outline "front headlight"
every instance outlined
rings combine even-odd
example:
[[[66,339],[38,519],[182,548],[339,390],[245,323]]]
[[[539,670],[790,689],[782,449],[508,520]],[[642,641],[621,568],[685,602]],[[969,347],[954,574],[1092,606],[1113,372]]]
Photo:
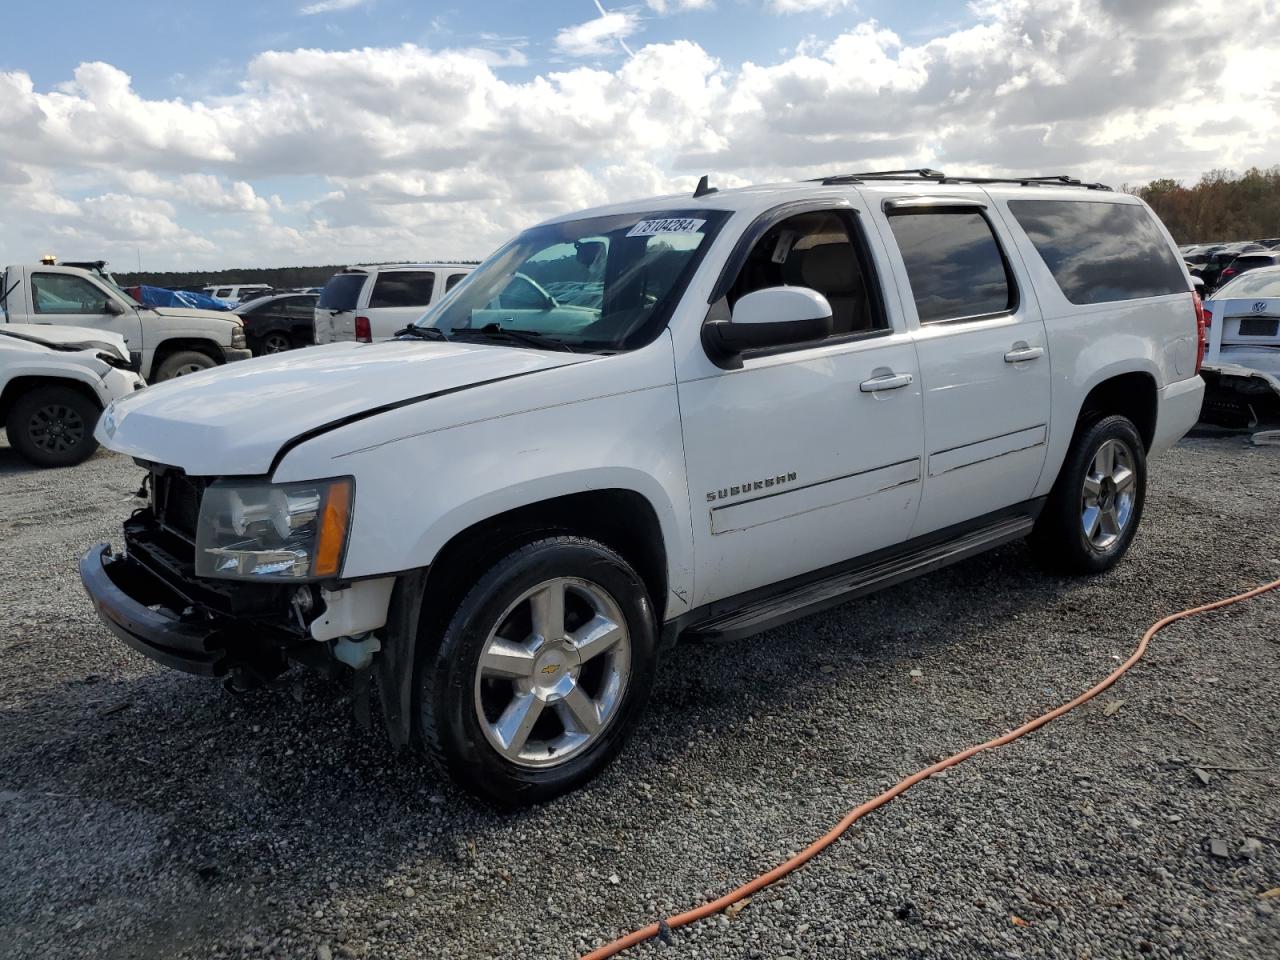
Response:
[[[330,480],[283,484],[218,481],[208,487],[202,496],[197,533],[195,569],[198,577],[268,581],[311,580],[335,577],[339,573],[347,541],[354,488],[352,477]]]
[[[231,346],[234,348],[245,348],[247,343],[244,329],[242,323],[235,323],[231,337]]]

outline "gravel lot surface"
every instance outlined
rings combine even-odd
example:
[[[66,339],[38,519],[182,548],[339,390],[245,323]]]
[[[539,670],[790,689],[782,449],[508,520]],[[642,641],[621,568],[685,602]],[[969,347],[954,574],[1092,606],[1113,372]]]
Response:
[[[725,891],[797,850],[855,805],[919,767],[1065,701],[1115,666],[1157,616],[1280,576],[1280,451],[1224,438],[1189,440],[1154,464],[1146,521],[1127,562],[1100,580],[1066,580],[1039,573],[1020,544],[729,648],[684,645],[664,662],[647,717],[618,764],[586,789],[537,810],[506,816],[481,807],[353,723],[342,686],[297,673],[281,687],[235,699],[216,684],[164,670],[118,644],[97,621],[75,575],[77,555],[95,541],[115,538],[141,474],[127,459],[101,454],[70,472],[31,472],[0,442],[0,953],[5,958],[570,957],[617,934]],[[1145,661],[1103,697],[1027,739],[926,782],[857,826],[837,846],[732,917],[718,917],[632,951],[631,957],[1280,957],[1280,899],[1258,896],[1280,884],[1280,594],[1165,631]]]

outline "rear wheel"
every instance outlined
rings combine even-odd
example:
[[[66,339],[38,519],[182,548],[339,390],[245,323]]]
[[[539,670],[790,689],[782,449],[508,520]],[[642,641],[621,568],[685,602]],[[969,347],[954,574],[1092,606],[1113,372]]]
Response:
[[[594,777],[619,752],[647,699],[655,664],[656,628],[652,607],[641,579],[619,555],[599,543],[573,536],[540,540],[508,555],[480,578],[439,638],[422,637],[418,664],[419,732],[425,749],[466,789],[503,806],[520,806],[547,800]]]
[[[1124,416],[1112,415],[1079,427],[1060,474],[1030,539],[1039,558],[1049,567],[1067,573],[1094,574],[1108,570],[1122,559],[1134,538],[1144,507],[1146,472],[1145,447],[1135,425]]]
[[[101,410],[93,400],[73,388],[56,386],[36,388],[20,398],[12,405],[5,425],[10,443],[28,462],[45,467],[63,467],[78,464],[94,453],[99,445],[92,435]]]
[[[189,350],[182,350],[169,355],[159,366],[156,377],[157,382],[166,380],[213,368],[217,365],[216,361],[207,354],[199,351]]]
[[[262,336],[259,350],[259,354],[273,354],[288,351],[294,346],[288,334],[278,331],[272,331]]]

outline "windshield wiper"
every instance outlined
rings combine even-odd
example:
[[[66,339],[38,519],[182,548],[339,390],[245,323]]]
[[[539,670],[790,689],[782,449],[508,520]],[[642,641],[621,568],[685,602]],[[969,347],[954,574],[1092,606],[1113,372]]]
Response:
[[[505,338],[532,347],[542,349],[550,347],[573,353],[578,351],[563,341],[536,331],[529,331],[502,327],[495,321],[479,328],[454,329],[454,336],[464,333],[478,334],[487,338]]]
[[[394,333],[394,338],[412,338],[435,341],[448,341],[448,337],[440,328],[410,325]]]

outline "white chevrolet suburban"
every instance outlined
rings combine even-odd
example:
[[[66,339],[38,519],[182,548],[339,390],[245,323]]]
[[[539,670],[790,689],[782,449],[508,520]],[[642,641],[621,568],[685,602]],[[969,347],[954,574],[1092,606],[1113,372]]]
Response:
[[[350,673],[361,705],[371,689],[393,741],[419,746],[468,788],[500,804],[534,803],[585,781],[616,755],[647,699],[659,653],[683,634],[738,638],[1023,537],[1053,567],[1086,575],[1110,569],[1128,549],[1142,516],[1148,460],[1173,445],[1198,417],[1204,319],[1168,232],[1139,199],[1068,179],[978,180],[922,171],[856,175],[625,203],[561,217],[527,230],[498,251],[414,327],[389,343],[343,344],[255,360],[151,388],[106,410],[97,431],[104,445],[134,457],[148,470],[147,503],[125,523],[123,552],[99,543],[81,559],[81,577],[102,618],[123,642],[170,667],[246,685],[274,678],[292,660]],[[505,315],[491,303],[519,276],[556,293],[556,305]]]
[[[142,305],[114,283],[106,273],[66,265],[42,264],[8,266],[0,275],[0,322],[74,326],[119,334],[126,341],[134,368],[150,382],[162,381],[251,356],[240,319],[233,314],[209,310]]]

